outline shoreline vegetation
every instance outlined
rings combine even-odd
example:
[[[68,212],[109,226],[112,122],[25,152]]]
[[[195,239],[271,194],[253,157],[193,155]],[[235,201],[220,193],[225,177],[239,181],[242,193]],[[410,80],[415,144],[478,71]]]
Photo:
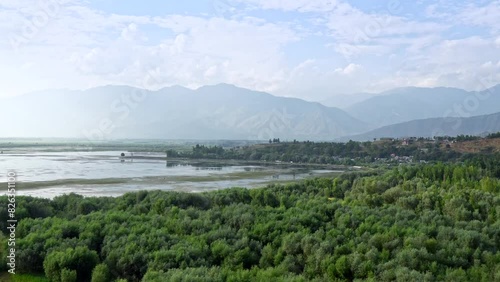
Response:
[[[328,165],[350,166],[401,162],[401,158],[414,161],[452,161],[465,159],[470,155],[500,152],[500,134],[496,133],[483,137],[464,135],[453,137],[446,136],[431,138],[419,138],[415,137],[399,138],[379,138],[372,141],[360,142],[353,141],[341,142],[281,141],[277,139],[266,141],[214,141],[133,140],[91,141],[68,139],[0,139],[0,150],[4,153],[14,152],[18,153],[37,152],[89,152],[114,151],[126,153],[123,159],[147,159],[189,161],[195,160],[252,163],[259,164],[282,163]]]
[[[380,171],[344,173],[336,177],[308,179],[289,184],[276,184],[257,189],[234,188],[200,193],[153,191],[140,191],[117,197],[84,197],[74,194],[59,196],[52,200],[17,196],[19,222],[16,241],[18,247],[16,272],[27,274],[42,274],[53,282],[69,275],[80,281],[165,281],[354,281],[496,281],[500,279],[500,259],[498,230],[500,219],[497,211],[500,204],[500,154],[476,156],[461,163],[403,165]],[[0,209],[0,225],[5,224],[7,215]],[[2,234],[0,241],[6,247],[6,237]]]
[[[464,139],[413,140],[405,145],[399,140],[379,140],[369,143],[294,143],[257,145],[232,150],[216,146],[195,145],[188,151],[193,158],[184,161],[194,162],[194,156],[216,163],[229,161],[218,157],[249,156],[248,161],[271,160],[276,167],[284,165],[296,156],[288,154],[291,149],[301,153],[299,160],[309,163],[308,169],[319,163],[321,167],[353,164],[353,171],[298,180],[291,183],[273,183],[253,189],[233,188],[192,193],[175,191],[143,190],[114,197],[85,197],[73,193],[48,199],[25,196],[16,196],[16,251],[16,273],[23,274],[18,278],[55,281],[135,282],[186,281],[207,282],[230,281],[316,281],[500,281],[500,213],[500,155],[495,149],[477,150],[472,146],[483,143],[470,136]],[[5,231],[8,217],[7,209],[3,207],[0,211],[0,271],[6,271],[7,235]],[[88,185],[105,186],[103,182],[121,184],[122,179],[90,179]],[[244,171],[226,177],[233,180],[246,176]],[[151,183],[165,181],[156,177],[144,177]],[[262,176],[270,171],[248,171],[248,173]],[[175,179],[179,181],[196,181],[190,176]],[[339,149],[346,149],[342,158],[336,155]],[[465,148],[469,153],[458,152],[453,148]],[[0,202],[7,203],[7,197],[0,195]],[[70,179],[71,186],[81,180]]]

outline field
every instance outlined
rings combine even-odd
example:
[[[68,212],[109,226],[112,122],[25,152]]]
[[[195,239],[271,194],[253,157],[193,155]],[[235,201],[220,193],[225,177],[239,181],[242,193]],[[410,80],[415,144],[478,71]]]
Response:
[[[463,153],[495,153],[500,152],[500,138],[493,138],[489,139],[485,138],[485,139],[476,140],[459,142],[454,143],[450,145],[452,149],[458,152]]]

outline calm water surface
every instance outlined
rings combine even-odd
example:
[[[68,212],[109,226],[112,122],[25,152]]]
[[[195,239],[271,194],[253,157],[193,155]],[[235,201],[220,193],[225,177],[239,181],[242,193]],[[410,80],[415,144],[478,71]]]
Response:
[[[9,171],[16,171],[18,182],[38,182],[71,179],[94,180],[114,178],[115,179],[124,179],[125,183],[113,184],[66,184],[48,187],[18,190],[16,195],[27,195],[50,198],[59,195],[73,192],[87,196],[117,196],[127,192],[146,189],[175,190],[196,192],[233,187],[256,187],[275,180],[290,180],[303,178],[324,173],[331,173],[333,170],[291,170],[285,167],[250,165],[222,165],[218,163],[210,163],[167,161],[160,159],[145,159],[137,158],[146,154],[134,153],[135,158],[130,158],[132,153],[126,153],[127,158],[120,158],[121,152],[113,151],[106,151],[102,152],[40,152],[8,153],[0,154],[0,174],[5,180],[5,174]],[[240,178],[231,180],[223,179],[227,176],[236,173],[240,174]],[[161,154],[149,154],[147,156],[165,157]],[[197,178],[203,180],[193,180]]]

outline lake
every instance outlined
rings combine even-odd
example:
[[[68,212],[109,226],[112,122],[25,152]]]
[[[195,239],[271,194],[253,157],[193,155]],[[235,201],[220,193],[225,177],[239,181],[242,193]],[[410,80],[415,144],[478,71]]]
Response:
[[[271,183],[288,182],[309,177],[336,175],[343,170],[327,169],[323,167],[302,166],[287,164],[264,164],[260,163],[254,164],[230,161],[172,160],[166,161],[164,155],[156,153],[131,153],[127,152],[125,157],[121,157],[119,151],[79,152],[34,152],[26,151],[0,154],[0,173],[3,179],[3,185],[7,191],[6,175],[9,170],[17,173],[17,195],[28,195],[37,197],[52,198],[56,196],[73,192],[86,196],[118,196],[128,192],[143,190],[168,190],[194,192],[198,192],[236,187],[246,187],[250,188],[262,186]]]

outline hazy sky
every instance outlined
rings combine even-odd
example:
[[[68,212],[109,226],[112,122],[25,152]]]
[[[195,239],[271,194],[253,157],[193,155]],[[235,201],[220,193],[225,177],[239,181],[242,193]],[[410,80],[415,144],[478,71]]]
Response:
[[[490,86],[500,82],[500,1],[449,1],[357,0],[347,1],[325,0],[186,0],[182,1],[90,0],[86,1],[70,0],[0,0],[0,97],[36,90],[59,88],[81,89],[106,84],[123,84],[152,88],[177,84],[192,87],[223,82],[282,95],[321,100],[337,93],[373,92],[404,86],[453,86],[471,90]],[[155,83],[143,84],[147,75],[155,77]]]

